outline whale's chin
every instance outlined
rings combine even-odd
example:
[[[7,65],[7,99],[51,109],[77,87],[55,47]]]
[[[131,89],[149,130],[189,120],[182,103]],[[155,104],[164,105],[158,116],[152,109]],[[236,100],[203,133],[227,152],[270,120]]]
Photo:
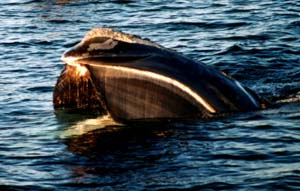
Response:
[[[154,43],[135,36],[107,29],[94,29],[88,33],[81,42],[61,57],[66,64],[55,86],[53,98],[54,107],[86,113],[94,113],[98,115],[111,115],[116,121],[149,120],[210,118],[225,113],[240,111],[249,111],[261,108],[259,98],[232,78],[207,66],[202,63],[196,62],[180,54]]]

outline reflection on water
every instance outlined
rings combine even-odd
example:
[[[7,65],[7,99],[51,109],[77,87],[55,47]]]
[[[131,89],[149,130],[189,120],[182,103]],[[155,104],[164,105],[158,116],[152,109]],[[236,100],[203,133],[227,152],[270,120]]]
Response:
[[[122,126],[122,124],[116,122],[108,115],[104,116],[98,117],[97,118],[87,119],[80,121],[77,122],[73,125],[68,128],[61,134],[61,138],[65,138],[73,136],[77,136],[85,134],[98,129],[107,128],[111,129],[114,126]],[[74,116],[71,117],[74,119]]]

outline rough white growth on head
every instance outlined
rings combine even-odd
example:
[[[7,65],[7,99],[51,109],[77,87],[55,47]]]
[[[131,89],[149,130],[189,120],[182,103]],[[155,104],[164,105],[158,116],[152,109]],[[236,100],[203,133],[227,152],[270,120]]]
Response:
[[[146,45],[151,46],[162,49],[167,49],[162,46],[149,40],[143,39],[140,37],[133,35],[117,31],[107,28],[95,28],[88,32],[82,40],[76,46],[69,50],[64,53],[61,58],[64,62],[69,64],[73,62],[84,58],[89,58],[87,57],[92,56],[88,53],[93,50],[107,50],[112,49],[116,46],[118,42],[116,41],[121,41],[129,43],[137,43]],[[85,44],[86,42],[90,43],[86,52],[76,56],[72,56],[66,55],[71,51],[76,51],[77,48],[79,48]],[[108,40],[104,42],[97,42],[90,40],[94,38],[108,38]],[[171,50],[168,49],[170,52]]]
[[[83,41],[86,41],[93,38],[98,37],[103,37],[110,38],[115,40],[122,41],[130,43],[138,43],[153,46],[160,48],[164,48],[156,43],[152,42],[149,40],[141,39],[143,38],[134,35],[125,33],[118,31],[113,30],[108,28],[95,28],[88,32],[84,38]]]
[[[108,40],[102,43],[93,43],[89,44],[89,46],[87,50],[89,51],[98,50],[109,50],[114,48],[118,43],[119,42],[112,40],[114,39],[108,39]]]

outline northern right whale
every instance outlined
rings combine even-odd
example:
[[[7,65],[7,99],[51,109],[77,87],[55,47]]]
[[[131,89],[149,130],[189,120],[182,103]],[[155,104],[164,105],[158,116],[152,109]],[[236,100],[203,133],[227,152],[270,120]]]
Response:
[[[90,31],[79,44],[64,53],[62,59],[65,63],[65,67],[55,86],[53,99],[54,107],[67,109],[98,112],[99,115],[109,114],[117,121],[166,119],[193,118],[209,118],[220,114],[241,111],[250,111],[262,108],[261,101],[255,93],[241,85],[237,80],[202,63],[193,60],[172,50],[163,47],[155,43],[136,36],[104,28],[97,28]]]

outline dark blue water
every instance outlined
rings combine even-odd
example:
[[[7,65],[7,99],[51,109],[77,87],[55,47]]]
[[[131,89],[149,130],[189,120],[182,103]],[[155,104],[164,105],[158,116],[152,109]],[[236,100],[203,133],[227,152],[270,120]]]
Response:
[[[178,1],[104,1],[88,0],[84,1],[60,0],[7,0],[0,3],[0,133],[0,190],[300,190],[300,0],[262,0]],[[127,126],[111,123],[107,117],[89,119],[87,116],[63,115],[55,115],[52,105],[52,90],[64,64],[59,60],[62,53],[77,42],[91,29],[98,26],[107,27],[143,36],[230,74],[264,98],[276,103],[273,107],[260,111],[234,114],[215,119],[184,122],[173,122],[161,124],[134,124]]]

